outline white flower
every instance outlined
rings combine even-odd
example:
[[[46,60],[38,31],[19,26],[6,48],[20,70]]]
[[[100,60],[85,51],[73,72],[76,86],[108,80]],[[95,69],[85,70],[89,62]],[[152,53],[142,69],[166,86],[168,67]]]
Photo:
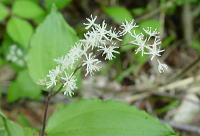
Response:
[[[113,50],[118,48],[120,47],[111,46],[107,47],[105,46],[101,46],[103,47],[100,47],[99,51],[103,51],[102,55],[106,55],[105,60],[112,60],[115,56],[112,54],[115,53],[120,54],[118,53],[120,52]]]
[[[57,59],[54,59],[54,61],[61,65],[61,69],[62,71],[68,68],[71,68],[72,69],[76,61],[82,56],[83,52],[83,50],[81,48],[82,44],[80,43],[76,43],[76,45],[68,52],[70,53],[68,53],[64,56]]]
[[[95,28],[98,33],[99,33],[100,39],[105,38],[106,40],[110,40],[109,39],[106,34],[110,33],[106,30],[107,27],[107,25],[104,20],[101,25],[97,25]]]
[[[54,69],[50,70],[48,76],[47,74],[47,78],[50,80],[46,82],[46,85],[47,89],[48,89],[56,85],[57,83],[57,78],[61,71],[60,72],[60,67],[58,66]]]
[[[118,34],[121,32],[116,32],[116,28],[112,29],[112,26],[110,30],[108,33],[108,34],[110,37],[110,39],[108,40],[112,41],[114,39],[121,41],[121,39],[119,39],[120,35]]]
[[[64,89],[64,95],[66,95],[72,97],[74,94],[74,92],[70,89],[67,87],[65,88]]]
[[[93,72],[101,70],[99,69],[101,68],[97,65],[101,62],[97,59],[95,59],[95,56],[92,56],[92,53],[89,53],[89,55],[85,54],[86,60],[84,60],[82,66],[86,66],[86,72],[85,76],[89,75],[88,74],[92,75],[93,73]]]
[[[19,66],[21,66],[21,67],[25,65],[26,61],[26,57],[24,53],[21,49],[16,46],[18,45],[12,45],[9,47],[9,51],[6,57],[7,60],[12,62]]]
[[[127,33],[130,33],[131,35],[131,30],[134,28],[138,27],[134,21],[133,20],[129,22],[128,22],[126,19],[124,23],[122,23],[122,25],[120,27],[122,30],[121,34],[124,35]]]
[[[90,31],[85,34],[84,33],[85,39],[81,40],[82,43],[88,47],[91,47],[92,49],[99,46],[100,42],[101,44],[103,40],[102,41],[102,37],[100,37],[100,35],[97,31],[93,29],[93,31]]]
[[[83,50],[81,49],[82,43],[76,43],[74,47],[69,51],[68,56],[75,61],[79,59],[82,55],[83,54]]]
[[[149,35],[149,40],[150,38],[150,37],[155,36],[156,36],[160,33],[156,31],[158,30],[156,29],[152,30],[152,27],[148,27],[145,29],[144,27],[143,29],[145,33]]]
[[[168,67],[166,64],[164,64],[160,63],[159,59],[158,61],[157,59],[158,63],[158,70],[161,74],[162,73],[169,68]]]
[[[65,71],[65,77],[61,77],[61,78],[64,82],[64,86],[65,90],[64,95],[68,94],[66,95],[71,96],[75,93],[72,92],[76,89],[77,89],[76,83],[76,79],[74,79],[73,75],[68,76]]]
[[[142,53],[142,57],[145,53],[145,48],[147,47],[146,44],[147,39],[143,40],[137,40],[137,42],[135,43],[133,43],[139,47],[136,49],[136,55],[140,50]]]
[[[146,47],[146,48],[150,51],[145,53],[146,54],[152,55],[151,60],[153,60],[153,58],[157,56],[161,56],[160,52],[161,53],[165,50],[161,50],[158,46],[161,42],[160,39],[155,38],[154,43],[153,44]]]
[[[93,18],[92,14],[90,17],[92,18],[87,18],[85,19],[89,22],[87,23],[82,23],[86,26],[85,29],[88,29],[91,28],[94,24],[95,26],[95,22],[97,18],[97,16],[96,16]]]

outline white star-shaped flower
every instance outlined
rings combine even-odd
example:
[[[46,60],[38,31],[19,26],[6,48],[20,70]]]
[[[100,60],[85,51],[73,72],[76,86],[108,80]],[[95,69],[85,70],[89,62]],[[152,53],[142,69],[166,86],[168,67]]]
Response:
[[[166,64],[163,64],[158,60],[157,59],[158,63],[158,70],[161,74],[162,73],[169,68],[168,67]]]
[[[86,72],[85,76],[89,75],[87,74],[93,75],[93,72],[98,71],[100,70],[100,66],[97,65],[101,62],[97,59],[95,59],[95,56],[92,56],[92,53],[89,53],[89,55],[85,54],[86,59],[84,60],[82,66],[86,66]]]
[[[149,40],[150,38],[150,37],[155,36],[155,37],[160,33],[156,31],[158,30],[156,29],[152,30],[152,27],[148,27],[145,29],[144,27],[143,29],[145,33],[149,35]]]
[[[136,48],[136,55],[140,50],[142,53],[142,57],[145,53],[145,48],[147,47],[146,43],[147,39],[144,40],[140,39],[141,40],[136,40],[136,42],[134,44],[138,46],[137,50]]]
[[[112,60],[112,59],[116,57],[112,54],[116,53],[119,54],[119,52],[114,49],[120,48],[118,47],[112,46],[106,47],[108,46],[101,46],[99,50],[99,51],[103,51],[102,55],[106,55],[105,60]]]
[[[107,27],[107,25],[104,20],[101,25],[97,25],[95,28],[98,33],[99,33],[100,39],[104,39],[103,38],[107,40],[109,40],[109,37],[108,39],[107,34],[109,33],[106,29]]]
[[[134,28],[138,27],[134,21],[133,20],[129,22],[126,20],[125,19],[125,23],[124,21],[120,27],[122,30],[121,34],[124,35],[127,33],[130,33],[131,35],[131,30]]]
[[[66,95],[71,96],[75,93],[72,92],[76,89],[77,89],[76,83],[76,79],[74,79],[73,75],[68,76],[66,73],[65,71],[65,76],[60,78],[62,79],[64,83],[64,87],[63,85],[65,92],[64,90],[64,95],[68,94]]]
[[[108,34],[110,38],[109,40],[112,41],[114,39],[121,41],[121,40],[120,37],[119,39],[120,35],[119,33],[121,32],[116,32],[116,28],[112,29],[112,26],[110,30],[108,33]]]
[[[97,18],[97,16],[94,17],[94,19],[92,15],[91,14],[90,18],[86,18],[86,21],[87,19],[88,23],[82,23],[86,26],[85,29],[88,29],[95,25],[95,22]]]
[[[158,47],[161,42],[159,38],[158,40],[157,38],[153,41],[155,42],[151,45],[145,47],[147,48],[149,52],[145,52],[145,54],[147,54],[152,55],[151,60],[153,60],[153,58],[157,56],[161,56],[160,52],[161,53],[165,51],[163,50],[162,50]]]
[[[48,76],[47,74],[48,82],[47,80],[46,85],[47,89],[48,89],[56,85],[57,83],[57,78],[58,76],[61,72],[60,67],[58,66],[54,69],[50,70]]]

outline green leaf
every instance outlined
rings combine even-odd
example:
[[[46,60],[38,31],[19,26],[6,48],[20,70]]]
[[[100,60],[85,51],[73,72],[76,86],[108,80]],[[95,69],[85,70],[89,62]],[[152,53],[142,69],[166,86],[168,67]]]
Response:
[[[54,3],[58,9],[61,9],[65,7],[69,4],[71,4],[69,3],[73,0],[45,0],[45,5],[47,9],[50,9]]]
[[[24,136],[38,136],[38,135],[37,131],[34,130],[30,128],[24,128]]]
[[[197,52],[200,53],[200,41],[196,40],[198,39],[193,39],[192,42],[192,46],[195,50],[196,49]]]
[[[5,118],[0,117],[0,136],[36,136],[38,135],[37,132],[29,128],[24,128],[14,122],[9,120]]]
[[[130,21],[134,18],[132,16],[131,14],[126,8],[122,7],[106,7],[108,8],[104,8],[103,10],[105,13],[106,14],[111,17],[114,21],[120,24],[121,23],[125,21],[125,20]]]
[[[156,20],[148,20],[144,21],[140,23],[140,27],[143,28],[152,27],[153,30],[156,29],[158,30],[160,27],[160,22]]]
[[[13,13],[21,17],[28,19],[32,19],[37,18],[41,16],[44,16],[45,14],[44,10],[40,7],[35,2],[27,0],[18,0],[14,2],[12,9]]]
[[[9,12],[6,6],[4,6],[1,2],[0,4],[0,23],[2,21],[8,16]]]
[[[135,108],[136,107],[129,106],[123,103],[114,101],[87,100],[83,100],[76,102],[72,103],[61,109],[55,112],[50,118],[46,130],[47,136],[106,136],[168,136],[174,134],[173,130],[170,127],[160,123],[158,119],[152,117],[146,113]]]
[[[147,11],[146,10],[145,8],[135,8],[131,10],[133,11],[132,12],[136,15],[138,16],[143,14]]]
[[[54,9],[52,9],[51,13],[46,18],[42,24],[40,24],[32,38],[31,43],[31,47],[28,56],[29,56],[28,63],[29,73],[36,83],[37,82],[45,77],[50,69],[55,68],[56,64],[54,61],[54,59],[65,55],[71,48],[78,39],[78,38],[74,30],[68,25],[60,14]]]
[[[12,17],[8,22],[7,27],[7,32],[12,39],[21,45],[25,48],[27,48],[29,44],[29,41],[32,35],[33,31],[33,29],[30,23],[22,19],[16,17]]]
[[[30,77],[28,71],[26,70],[21,72],[20,72],[16,80],[17,81],[12,82],[8,89],[8,97],[7,95],[8,102],[12,102],[24,97],[26,98],[35,99],[39,97],[41,92],[41,87],[35,84]]]
[[[4,3],[5,4],[9,4],[14,0],[0,0],[0,2]]]
[[[9,120],[6,120],[7,124],[8,130],[9,131],[11,136],[24,136],[24,132],[22,127],[19,125]]]

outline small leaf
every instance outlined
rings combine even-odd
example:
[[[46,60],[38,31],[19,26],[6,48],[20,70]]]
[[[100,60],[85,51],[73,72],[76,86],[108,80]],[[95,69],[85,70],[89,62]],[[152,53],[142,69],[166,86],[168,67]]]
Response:
[[[45,5],[47,9],[50,9],[51,8],[54,3],[58,9],[61,9],[67,6],[72,0],[45,0]]]
[[[50,14],[46,18],[42,24],[40,24],[32,38],[31,43],[31,47],[28,56],[29,56],[28,60],[28,64],[29,72],[34,81],[37,82],[45,77],[50,69],[55,68],[56,64],[53,59],[63,56],[72,48],[74,44],[78,39],[78,38],[74,30],[68,25],[60,14],[53,8]]]
[[[156,20],[148,20],[144,21],[140,23],[140,27],[143,28],[152,27],[153,31],[155,29],[159,30],[160,26],[160,22]]]
[[[33,31],[33,29],[30,23],[22,19],[16,17],[12,17],[8,22],[7,27],[7,32],[12,39],[21,45],[25,48],[27,48],[29,43],[29,41],[32,35]]]
[[[46,130],[47,136],[91,136],[89,135],[96,136],[168,136],[174,134],[173,130],[169,127],[164,124],[160,123],[157,119],[152,117],[146,113],[135,108],[136,107],[129,106],[123,103],[114,101],[110,101],[90,100],[83,100],[76,102],[72,103],[61,109],[55,112],[49,120]]]
[[[45,14],[44,10],[40,7],[35,2],[28,0],[17,0],[19,1],[15,1],[12,8],[13,13],[21,17],[29,19],[34,19],[45,15]]]
[[[130,21],[134,18],[132,16],[131,14],[126,8],[122,7],[108,7],[103,9],[105,13],[109,16],[116,22],[120,24],[121,23],[125,21],[125,20]]]
[[[26,98],[35,99],[39,97],[41,92],[41,90],[40,86],[36,85],[32,80],[29,75],[28,71],[26,70],[21,72],[20,72],[16,80],[12,83],[11,84],[8,89],[8,97],[7,95],[8,102],[12,102],[24,97]]]
[[[144,14],[146,10],[145,8],[136,8],[132,9],[132,12],[136,15],[138,16]]]
[[[200,41],[197,40],[197,39],[193,39],[195,40],[192,40],[192,46],[195,50],[196,49],[197,52],[200,53]]]
[[[0,4],[0,23],[2,21],[8,16],[9,12],[6,6],[4,6],[1,2]]]

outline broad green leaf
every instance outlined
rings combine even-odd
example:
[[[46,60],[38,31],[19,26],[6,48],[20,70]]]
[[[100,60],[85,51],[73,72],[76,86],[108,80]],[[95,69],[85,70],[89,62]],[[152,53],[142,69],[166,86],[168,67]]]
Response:
[[[59,13],[54,9],[52,9],[51,13],[47,16],[43,23],[39,25],[31,41],[31,47],[28,56],[29,56],[28,63],[29,73],[36,83],[37,82],[45,77],[50,69],[55,68],[56,64],[54,61],[54,59],[65,55],[71,48],[78,39],[78,38],[75,32],[66,22],[63,18],[60,13]]]
[[[8,102],[12,102],[21,98],[26,98],[35,99],[39,97],[41,92],[41,87],[35,84],[30,77],[28,71],[26,70],[24,71],[22,71],[19,73],[17,78],[16,81],[12,82],[8,89],[8,97],[7,95]]]
[[[13,13],[21,17],[29,19],[33,19],[37,18],[41,16],[44,16],[45,14],[44,10],[38,5],[34,2],[29,0],[18,0],[14,2],[12,9]]]
[[[6,5],[5,7],[1,2],[0,4],[0,23],[2,21],[8,16],[9,12],[7,8],[6,9]]]
[[[103,9],[105,13],[106,14],[111,17],[114,21],[120,24],[121,23],[125,21],[125,20],[130,21],[134,18],[132,16],[131,14],[126,8],[122,7],[108,7]]]
[[[44,0],[45,2],[45,4],[46,8],[50,9],[51,8],[54,3],[58,9],[61,9],[65,7],[69,4],[71,4],[69,3],[73,0]]]
[[[72,103],[61,109],[56,111],[50,118],[48,122],[47,128],[46,130],[47,136],[106,136],[169,136],[174,134],[173,130],[168,126],[164,124],[160,123],[158,119],[152,117],[146,113],[137,109],[133,107],[120,102],[112,101],[90,100],[83,100],[76,102]]]
[[[10,136],[24,136],[24,132],[22,127],[19,125],[9,120],[6,120],[8,128],[8,130],[10,134]]]
[[[16,17],[12,17],[8,22],[7,27],[7,32],[12,39],[21,45],[25,48],[27,48],[29,44],[29,42],[33,32],[33,29],[30,23],[22,19]]]
[[[5,118],[0,117],[0,136],[38,136],[37,132],[29,128],[24,128],[14,122],[9,120]]]

